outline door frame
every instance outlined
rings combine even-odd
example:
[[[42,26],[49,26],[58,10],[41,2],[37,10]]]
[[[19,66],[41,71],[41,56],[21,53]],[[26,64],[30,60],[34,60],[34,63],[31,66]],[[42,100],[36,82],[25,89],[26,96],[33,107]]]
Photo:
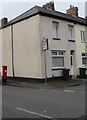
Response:
[[[74,50],[70,50],[70,75],[72,75],[73,77],[74,73],[74,61],[75,63],[74,57],[74,53],[75,51]]]

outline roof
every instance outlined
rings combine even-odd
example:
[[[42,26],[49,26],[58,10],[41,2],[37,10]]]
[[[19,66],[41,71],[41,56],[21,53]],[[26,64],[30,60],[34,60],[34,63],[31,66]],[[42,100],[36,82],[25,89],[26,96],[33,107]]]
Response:
[[[22,20],[27,19],[38,14],[44,16],[50,17],[54,18],[68,21],[80,24],[85,25],[87,25],[87,20],[83,18],[74,16],[67,14],[52,10],[51,10],[37,6],[36,6],[32,8],[19,16],[14,19],[10,21],[6,24],[5,25],[3,28],[16,23],[22,21]]]

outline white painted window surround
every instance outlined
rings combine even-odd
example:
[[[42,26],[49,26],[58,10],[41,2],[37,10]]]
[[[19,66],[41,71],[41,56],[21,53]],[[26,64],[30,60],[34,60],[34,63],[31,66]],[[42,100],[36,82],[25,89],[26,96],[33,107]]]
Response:
[[[68,40],[74,40],[74,26],[72,25],[68,25]]]
[[[64,68],[64,51],[52,51],[52,68],[55,69],[60,68]]]
[[[81,42],[85,42],[85,31],[81,30],[80,33]]]
[[[58,33],[59,29],[58,31],[59,27],[59,23],[54,21],[52,23],[52,28],[53,38],[58,38],[59,36],[59,31]]]

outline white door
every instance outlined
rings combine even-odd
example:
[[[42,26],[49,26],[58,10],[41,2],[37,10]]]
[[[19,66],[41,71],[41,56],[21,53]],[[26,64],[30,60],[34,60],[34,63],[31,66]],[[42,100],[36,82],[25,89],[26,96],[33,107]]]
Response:
[[[71,64],[70,69],[70,75],[74,75],[74,57],[73,56],[74,52],[72,51],[70,51],[70,66]]]

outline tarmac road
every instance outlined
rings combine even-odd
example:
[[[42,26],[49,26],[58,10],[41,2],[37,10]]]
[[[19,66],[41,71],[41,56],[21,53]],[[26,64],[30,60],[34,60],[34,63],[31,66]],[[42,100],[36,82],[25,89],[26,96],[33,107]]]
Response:
[[[85,96],[86,92],[85,91],[85,87],[84,85],[80,85],[80,86],[69,87],[68,89],[62,90],[55,90],[37,89],[33,89],[25,88],[10,86],[3,86],[2,93],[3,102],[2,103],[2,112],[3,118],[48,118],[52,119],[57,118],[77,118],[81,116],[85,115]]]

